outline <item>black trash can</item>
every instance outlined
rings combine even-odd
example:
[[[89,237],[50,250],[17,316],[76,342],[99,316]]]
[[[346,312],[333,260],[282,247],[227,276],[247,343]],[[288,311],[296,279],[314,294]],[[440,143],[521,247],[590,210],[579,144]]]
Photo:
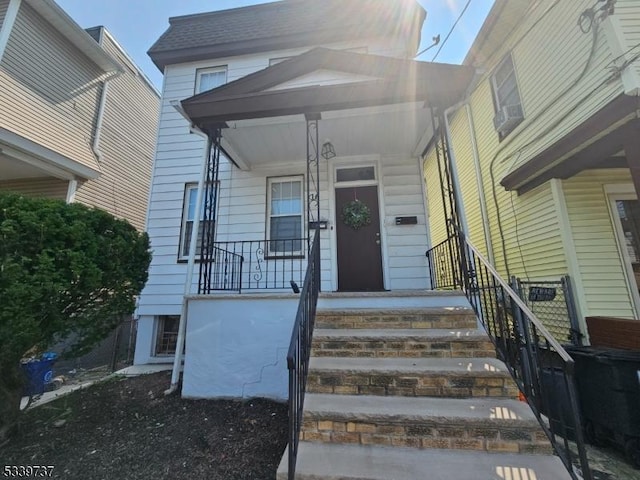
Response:
[[[623,447],[629,458],[636,466],[640,468],[640,352],[605,348],[564,346],[575,361],[575,375],[585,431],[588,440],[595,443],[609,440]]]
[[[57,356],[55,353],[44,353],[39,359],[33,358],[21,361],[21,368],[25,377],[25,382],[23,392],[24,396],[32,396],[44,393],[46,384],[51,382],[53,374],[52,368]]]

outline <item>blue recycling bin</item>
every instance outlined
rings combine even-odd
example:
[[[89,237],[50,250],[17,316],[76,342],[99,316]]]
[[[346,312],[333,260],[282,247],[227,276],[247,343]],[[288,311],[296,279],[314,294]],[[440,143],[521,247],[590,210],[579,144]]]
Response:
[[[45,385],[51,382],[53,375],[52,367],[57,357],[56,353],[48,352],[42,355],[39,359],[32,359],[21,362],[21,367],[25,378],[25,382],[23,390],[24,395],[29,396],[38,395],[44,393],[45,389]]]

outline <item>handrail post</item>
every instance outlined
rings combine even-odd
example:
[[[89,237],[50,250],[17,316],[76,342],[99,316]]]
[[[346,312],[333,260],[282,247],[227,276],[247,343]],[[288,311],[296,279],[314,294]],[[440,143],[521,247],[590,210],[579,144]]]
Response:
[[[453,253],[456,249],[459,271],[452,271],[453,286],[461,286],[495,346],[499,357],[503,360],[520,391],[525,393],[527,402],[573,480],[594,480],[589,465],[582,430],[573,372],[574,366],[573,359],[552,335],[521,298],[520,287],[516,279],[511,279],[511,285],[502,278],[495,269],[465,237],[464,233],[453,224],[454,233],[448,239],[427,251],[430,269],[439,261],[438,252],[450,251],[449,259],[443,258],[444,266],[448,263],[455,264]],[[576,458],[569,441],[570,432],[574,432],[575,446],[582,476],[575,471],[573,462]],[[441,285],[436,287],[445,288],[451,285]],[[483,299],[474,299],[476,294]]]

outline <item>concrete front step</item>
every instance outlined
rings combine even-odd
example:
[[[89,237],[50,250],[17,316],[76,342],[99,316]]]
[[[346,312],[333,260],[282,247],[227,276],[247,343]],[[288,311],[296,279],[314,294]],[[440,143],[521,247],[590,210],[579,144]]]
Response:
[[[312,356],[355,357],[495,357],[495,349],[485,332],[477,329],[412,329],[316,329],[314,335]]]
[[[453,450],[421,450],[408,448],[353,445],[343,445],[300,442],[298,453],[295,479],[300,480],[477,480],[533,479],[544,480],[567,480],[571,478],[558,457],[538,455],[490,453]],[[288,451],[285,451],[277,473],[277,480],[287,480]]]
[[[375,328],[396,329],[420,328],[454,329],[477,328],[477,322],[474,312],[470,307],[423,307],[421,308],[382,308],[371,309],[355,308],[321,309],[317,310],[315,328],[326,329],[332,328],[351,329],[371,329]]]
[[[467,397],[498,397],[517,398],[518,391],[504,364],[495,358],[352,358],[312,357],[307,384],[307,393],[329,393],[355,395],[429,396],[462,398]]]
[[[550,443],[528,406],[515,400],[503,399],[475,399],[421,398],[308,394],[305,399],[305,411],[302,440],[315,442],[397,446],[420,448],[479,450],[496,452],[552,454]]]

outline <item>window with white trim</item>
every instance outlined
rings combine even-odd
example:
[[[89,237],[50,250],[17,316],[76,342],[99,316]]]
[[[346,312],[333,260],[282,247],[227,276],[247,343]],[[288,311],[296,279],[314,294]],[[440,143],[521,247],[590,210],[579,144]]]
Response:
[[[273,177],[267,179],[268,196],[267,201],[267,228],[268,256],[303,255],[304,216],[303,209],[303,176],[293,176],[291,177]]]
[[[163,356],[164,355],[174,355],[176,350],[180,316],[178,315],[162,315],[157,317],[157,327],[156,336],[155,355]]]
[[[185,187],[181,232],[179,250],[179,260],[183,261],[188,259],[189,254],[189,250],[193,228],[196,209],[196,204],[198,189],[198,184],[187,184]],[[196,249],[196,257],[200,255],[202,246],[202,241],[200,235],[197,240]],[[204,228],[203,212],[201,212],[200,229]],[[211,223],[211,220],[206,221]]]
[[[221,67],[215,67],[198,69],[196,72],[196,76],[195,95],[221,86],[227,83],[227,68],[223,66]]]
[[[523,111],[521,101],[513,59],[511,54],[507,54],[497,67],[491,76],[491,83],[496,113],[494,120],[494,126],[502,138],[515,128],[523,119]]]

